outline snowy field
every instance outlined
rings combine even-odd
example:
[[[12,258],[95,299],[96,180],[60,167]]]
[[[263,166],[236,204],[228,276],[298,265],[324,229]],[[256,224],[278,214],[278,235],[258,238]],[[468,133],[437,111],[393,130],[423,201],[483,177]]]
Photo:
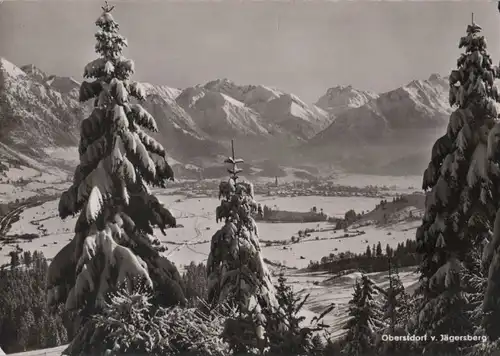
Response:
[[[314,223],[257,223],[264,258],[287,267],[285,271],[288,281],[296,291],[302,294],[311,293],[303,314],[309,320],[327,308],[331,303],[335,303],[336,307],[333,312],[325,317],[325,322],[330,325],[333,337],[342,335],[347,313],[347,304],[352,296],[352,287],[359,273],[355,273],[332,280],[333,276],[323,272],[307,273],[302,270],[312,261],[318,261],[327,254],[348,251],[360,253],[365,251],[367,245],[372,246],[380,241],[383,247],[387,244],[395,247],[398,243],[414,237],[419,221],[395,224],[384,228],[372,226],[361,227],[347,232],[351,237],[346,237],[344,231],[333,231],[333,226],[328,222]],[[156,190],[157,197],[171,210],[181,227],[166,230],[166,237],[158,230],[155,234],[169,247],[165,253],[181,270],[192,261],[199,263],[205,263],[208,257],[212,235],[223,225],[215,222],[215,209],[219,203],[218,199],[209,197],[187,198],[183,195],[166,195],[174,190]],[[27,233],[39,234],[40,238],[29,241],[20,241],[10,244],[3,244],[0,253],[0,265],[10,262],[9,252],[15,249],[17,244],[24,250],[40,250],[50,260],[72,238],[76,218],[60,219],[57,212],[58,200],[53,200],[36,207],[28,208],[21,213],[19,220],[12,224],[9,235]],[[257,196],[256,200],[263,205],[291,211],[309,211],[313,206],[331,216],[342,217],[347,210],[353,209],[357,212],[372,210],[380,202],[380,198],[348,197],[277,197]],[[400,272],[404,286],[413,286],[419,277],[409,269]],[[59,347],[54,349],[40,350],[22,354],[23,356],[60,355],[65,347]],[[291,238],[299,236],[299,230],[314,229],[313,233],[293,244]],[[372,277],[376,283],[383,286],[387,279],[387,273],[373,273]],[[268,266],[274,275],[279,271],[278,267]],[[32,181],[31,189],[39,188],[38,183]],[[279,241],[286,245],[271,245]],[[361,230],[365,234],[358,235]]]
[[[18,168],[11,167],[7,170],[0,173],[0,203],[8,202],[20,199],[42,195],[61,194],[69,185],[68,174],[55,168],[48,171],[40,171],[29,167],[21,166]]]
[[[343,251],[364,252],[367,246],[381,242],[383,246],[387,244],[395,246],[400,242],[413,237],[419,222],[405,223],[384,228],[369,226],[356,229],[365,233],[358,236],[344,237],[344,231],[332,231],[333,226],[328,222],[314,223],[270,223],[258,222],[258,230],[264,255],[268,259],[288,267],[305,268],[311,260],[316,261],[333,252],[338,253]],[[215,209],[219,201],[214,198],[200,198],[188,199],[180,195],[157,196],[171,211],[182,227],[166,230],[166,237],[157,229],[156,234],[168,248],[166,255],[181,268],[191,262],[205,262],[208,256],[212,236],[222,224],[215,221]],[[72,238],[76,218],[59,219],[57,211],[58,199],[23,211],[18,221],[12,224],[9,235],[27,233],[37,234],[41,237],[32,241],[16,241],[23,250],[41,250],[47,258],[51,258]],[[324,209],[325,213],[335,216],[341,216],[351,208],[357,211],[373,209],[379,200],[371,198],[319,197],[273,198],[268,200],[256,198],[263,204],[272,204],[284,209],[299,211],[307,211],[313,206]],[[10,258],[7,254],[15,248],[15,244],[3,245],[0,257],[0,264],[7,263]],[[291,238],[299,236],[299,230],[312,229],[318,230],[299,242],[291,244]],[[276,245],[266,246],[266,241],[287,241],[287,246]],[[355,231],[348,231],[352,235]]]
[[[316,273],[303,273],[299,272],[287,274],[288,281],[300,295],[311,294],[304,307],[315,316],[323,311],[330,305],[334,303],[336,307],[331,313],[324,317],[324,322],[331,327],[331,331],[333,337],[340,336],[344,333],[343,327],[347,319],[348,307],[348,303],[352,297],[353,289],[356,279],[361,278],[361,273],[357,272],[346,275],[335,279],[329,274],[320,272]],[[400,277],[403,284],[408,291],[414,289],[418,281],[419,275],[415,272],[415,268],[406,268],[399,271]],[[369,277],[379,286],[384,288],[388,287],[388,272],[369,273]]]

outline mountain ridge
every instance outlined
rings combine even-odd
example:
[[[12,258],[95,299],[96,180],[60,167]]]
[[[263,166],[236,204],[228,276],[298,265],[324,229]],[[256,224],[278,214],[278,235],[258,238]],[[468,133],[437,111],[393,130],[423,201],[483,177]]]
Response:
[[[432,139],[446,122],[451,109],[447,102],[447,79],[433,73],[427,80],[416,80],[390,91],[378,94],[356,89],[351,86],[333,86],[313,104],[309,105],[295,95],[264,85],[238,85],[227,79],[218,79],[184,89],[143,83],[147,98],[142,104],[156,119],[160,132],[155,137],[167,150],[176,164],[196,170],[217,166],[222,156],[227,155],[230,139],[236,139],[240,151],[244,152],[248,161],[267,159],[276,162],[275,167],[299,165],[310,162],[336,164],[352,170],[354,164],[344,164],[350,160],[358,165],[365,165],[364,161],[380,160],[380,167],[395,165],[405,161],[406,149],[399,150],[398,145],[408,145],[408,153],[425,150],[427,138]],[[43,152],[52,146],[75,146],[79,138],[79,124],[92,109],[90,103],[78,103],[79,82],[72,78],[48,75],[34,65],[19,67],[1,58],[0,63],[2,77],[0,91],[3,99],[0,128],[4,128],[4,136],[12,136],[10,140],[0,136],[0,141],[22,152],[30,152],[34,156],[43,156]],[[402,154],[400,156],[380,157],[387,146]],[[361,159],[366,150],[379,153]],[[422,135],[426,137],[425,142],[406,142],[415,141]]]
[[[358,171],[379,172],[385,167],[398,171],[398,161],[404,167],[413,170],[407,173],[421,173],[424,159],[419,159],[419,163],[412,166],[408,165],[406,157],[429,150],[436,138],[442,135],[442,131],[448,122],[449,116],[453,110],[448,103],[448,79],[437,74],[433,74],[426,80],[414,80],[402,86],[378,95],[360,106],[349,109],[337,115],[331,125],[301,146],[302,150],[308,153],[307,157],[312,157],[318,162],[330,159],[350,170]],[[425,154],[419,154],[418,157],[425,157]]]

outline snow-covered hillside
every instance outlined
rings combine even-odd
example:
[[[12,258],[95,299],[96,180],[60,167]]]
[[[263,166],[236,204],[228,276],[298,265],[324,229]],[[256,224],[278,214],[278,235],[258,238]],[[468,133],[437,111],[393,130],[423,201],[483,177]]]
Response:
[[[316,101],[316,106],[326,111],[332,115],[336,116],[349,109],[361,107],[371,100],[378,98],[378,94],[368,91],[357,90],[350,85],[348,86],[336,86],[328,89],[326,93]]]
[[[309,320],[320,313],[333,302],[337,305],[335,309],[324,321],[331,326],[334,336],[342,335],[342,327],[347,315],[347,304],[352,296],[352,287],[359,273],[353,273],[337,278],[327,273],[313,273],[302,270],[312,260],[317,261],[332,252],[337,253],[348,251],[363,253],[368,246],[381,242],[382,246],[389,245],[395,247],[401,242],[413,237],[419,222],[402,222],[389,226],[379,227],[373,226],[359,227],[355,230],[363,230],[365,234],[359,235],[349,230],[347,235],[343,232],[334,232],[330,223],[268,223],[258,222],[258,227],[263,256],[273,263],[268,266],[275,275],[283,270],[289,282],[298,293],[312,293],[305,306],[305,315]],[[156,230],[156,234],[168,248],[165,253],[181,270],[192,261],[205,264],[210,248],[211,235],[221,224],[216,222],[214,208],[219,201],[215,198],[187,198],[182,195],[158,195],[159,199],[172,211],[181,227],[167,230],[166,237]],[[0,263],[8,262],[8,252],[16,248],[16,244],[24,250],[41,250],[47,258],[51,259],[72,236],[76,218],[69,217],[62,222],[57,213],[57,199],[40,205],[25,209],[9,229],[8,235],[27,233],[40,235],[31,241],[25,240],[14,241],[3,245],[2,257]],[[346,210],[353,209],[357,211],[373,209],[380,199],[357,197],[305,197],[283,198],[258,196],[257,200],[262,204],[299,211],[307,211],[313,204],[332,216],[342,216]],[[400,271],[403,284],[411,289],[418,277],[411,268]],[[387,272],[369,274],[380,287],[387,287]],[[298,232],[308,228],[315,232],[297,243],[291,243],[291,236],[298,236]],[[49,354],[57,355],[63,349],[57,348],[22,354],[25,356]],[[275,265],[280,264],[289,267],[282,270]],[[275,245],[267,242],[282,242]]]
[[[419,161],[425,161],[428,146],[439,133],[439,127],[444,125],[450,111],[447,101],[447,81],[438,75],[432,75],[429,79],[416,81],[381,95],[357,90],[349,86],[331,88],[313,105],[309,105],[295,95],[265,85],[238,85],[228,79],[221,79],[183,90],[162,85],[144,84],[148,98],[141,104],[155,117],[160,132],[154,136],[166,149],[170,156],[180,163],[178,172],[186,171],[186,164],[204,168],[219,160],[221,155],[227,155],[229,139],[237,138],[239,150],[245,151],[249,162],[265,158],[289,167],[298,167],[313,160],[316,164],[325,161],[356,170],[363,166],[364,172],[379,173],[381,169],[394,171],[415,167],[420,171],[422,164],[408,165],[410,155]],[[91,104],[78,102],[79,82],[72,78],[48,75],[34,65],[19,67],[5,59],[0,59],[0,141],[11,150],[37,160],[49,160],[45,152],[59,148],[75,147],[78,143],[80,122],[90,113]],[[72,163],[59,159],[51,162],[64,169],[73,168]],[[296,152],[290,148],[305,140],[309,140]]]
[[[446,125],[452,110],[448,102],[448,80],[434,73],[426,80],[415,80],[404,86],[382,94],[369,100],[363,105],[344,111],[336,116],[335,120],[331,125],[311,139],[301,148],[319,160],[333,159],[348,169],[379,174],[385,170],[389,174],[414,174],[423,170],[433,142],[441,135]],[[406,158],[413,156],[412,161]],[[412,165],[407,162],[414,161]]]
[[[428,80],[415,80],[404,86],[372,98],[362,105],[346,111],[337,116],[335,121],[326,129],[311,140],[312,144],[324,144],[341,139],[346,142],[356,139],[357,143],[372,140],[381,137],[385,137],[391,132],[410,129],[425,129],[442,127],[446,124],[452,109],[448,102],[448,83],[446,79],[434,74]]]
[[[226,94],[219,92],[210,90],[200,87],[192,87],[184,90],[176,99],[177,103],[188,112],[202,130],[211,136],[217,138],[225,138],[243,135],[268,136],[270,133],[265,122],[262,122],[260,115],[240,101]]]
[[[328,114],[320,108],[307,104],[294,94],[286,93],[278,89],[262,85],[238,85],[227,79],[213,81],[204,85],[204,89],[225,94],[237,100],[260,115],[261,121],[264,125],[276,125],[278,133],[289,134],[302,138],[306,138],[310,137],[325,127],[331,122]]]
[[[76,99],[76,92],[63,93],[53,89],[45,82],[46,76],[35,67],[31,66],[33,77],[5,59],[0,58],[0,104],[2,116],[0,120],[0,142],[4,143],[29,152],[34,155],[42,148],[53,146],[66,146],[75,145],[78,141],[78,134],[77,130],[80,122],[86,114],[86,107],[82,106]]]
[[[79,140],[80,122],[91,113],[91,103],[80,103],[78,99],[80,83],[72,78],[48,75],[34,65],[19,67],[5,59],[1,58],[0,63],[0,135],[0,142],[12,152],[17,152],[16,156],[20,157],[21,152],[27,157],[48,162],[64,169],[74,170],[74,166],[68,167],[66,163],[73,164],[73,161],[67,162],[59,157],[54,160],[45,153],[62,148],[75,148]],[[193,157],[216,157],[225,150],[214,140],[204,134],[190,116],[174,101],[181,91],[168,87],[145,84],[147,98],[143,105],[155,118],[160,131],[155,137],[167,150],[173,156],[187,161]],[[4,155],[0,152],[0,158],[11,161],[12,157]],[[22,163],[29,167],[32,166],[22,160],[16,163]]]

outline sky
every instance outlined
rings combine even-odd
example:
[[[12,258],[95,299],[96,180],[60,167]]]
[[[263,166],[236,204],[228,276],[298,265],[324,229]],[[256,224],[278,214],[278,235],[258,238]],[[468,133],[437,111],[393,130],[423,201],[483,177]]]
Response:
[[[455,66],[459,54],[458,43],[471,19],[472,11],[488,42],[488,48],[496,64],[500,58],[500,15],[495,2],[477,1],[399,1],[376,2],[356,1],[273,1],[269,0],[239,1],[171,1],[131,0],[109,3],[116,6],[112,13],[129,45],[124,54],[135,61],[136,69],[135,80],[183,88],[225,77],[239,84],[261,84],[276,87],[295,94],[310,103],[314,102],[332,86],[351,85],[358,89],[382,92],[396,88],[415,79],[426,79],[433,73],[447,75]],[[18,65],[33,64],[48,73],[81,79],[84,66],[97,57],[94,51],[95,20],[101,15],[103,2],[92,0],[50,0],[28,1],[0,0],[0,56]]]

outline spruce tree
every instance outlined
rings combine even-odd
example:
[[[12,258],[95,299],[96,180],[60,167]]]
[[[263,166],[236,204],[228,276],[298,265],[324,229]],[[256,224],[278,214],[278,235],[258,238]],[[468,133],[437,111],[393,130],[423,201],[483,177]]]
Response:
[[[379,305],[374,298],[376,293],[374,287],[374,282],[364,274],[360,280],[355,283],[353,297],[349,303],[349,314],[350,318],[344,328],[348,330],[345,341],[345,345],[342,351],[343,354],[351,356],[358,356],[367,354],[372,351],[375,346],[377,333],[384,325],[381,319],[383,317]]]
[[[483,303],[485,299],[485,294],[488,282],[488,270],[484,268],[482,261],[482,256],[485,252],[484,245],[477,245],[471,250],[470,255],[471,262],[468,269],[464,269],[464,273],[463,278],[465,283],[468,287],[465,293],[467,299],[469,303],[469,306],[467,311],[468,317],[471,321],[473,326],[474,334],[484,335],[485,330],[482,324],[483,318],[485,316],[483,312]]]
[[[403,284],[400,279],[398,270],[397,269],[390,257],[388,258],[389,266],[389,287],[384,292],[385,301],[382,307],[383,313],[383,319],[387,325],[387,327],[383,334],[390,335],[397,335],[402,333],[401,327],[404,327],[407,321],[408,313],[408,296],[405,291]],[[397,346],[396,343],[388,341],[383,343],[382,350],[384,354],[388,352],[395,352]]]
[[[382,247],[380,241],[379,241],[376,248],[376,257],[382,257],[383,253],[382,252]]]
[[[365,254],[366,257],[370,258],[372,257],[372,253],[369,245],[368,244]]]
[[[135,280],[142,280],[155,291],[158,303],[165,305],[185,303],[180,276],[175,266],[159,252],[159,241],[153,234],[153,227],[158,226],[162,231],[169,226],[175,226],[175,219],[150,191],[148,185],[164,187],[167,181],[173,179],[173,172],[167,162],[164,148],[142,129],[158,132],[154,118],[139,103],[145,99],[145,91],[139,83],[129,80],[135,68],[133,61],[122,56],[122,49],[128,45],[126,39],[118,33],[119,26],[111,14],[112,8],[107,3],[96,23],[97,27],[95,51],[101,56],[84,67],[84,77],[91,80],[83,82],[80,88],[80,102],[94,99],[94,107],[90,116],[81,122],[81,138],[79,146],[80,162],[75,171],[71,187],[63,193],[59,202],[59,214],[62,219],[79,214],[75,229],[75,237],[55,257],[50,266],[47,277],[48,299],[49,306],[64,301],[68,310],[85,310],[90,314],[104,305],[105,297],[108,292],[123,284],[132,287]]]
[[[279,310],[279,306],[269,272],[263,260],[259,243],[257,226],[251,214],[261,213],[262,209],[255,201],[253,185],[248,182],[240,181],[238,175],[242,170],[236,166],[244,160],[235,158],[233,145],[233,155],[224,161],[232,166],[228,171],[231,175],[228,181],[221,182],[219,188],[219,198],[222,198],[220,206],[216,210],[216,221],[224,221],[224,226],[213,235],[210,252],[207,262],[208,286],[208,297],[211,304],[231,303],[235,305],[241,314],[251,314],[256,321],[257,326],[256,335],[259,340],[263,340],[265,319],[263,311],[264,308]]]
[[[388,258],[392,258],[393,254],[393,250],[388,243],[386,246],[386,254]]]
[[[328,326],[323,323],[323,318],[332,311],[336,307],[333,303],[320,314],[312,319],[310,325],[304,327],[303,323],[306,318],[301,313],[310,295],[298,296],[290,285],[286,285],[286,279],[282,273],[280,273],[276,287],[276,296],[281,309],[280,311],[265,309],[267,338],[267,350],[266,355],[270,356],[307,355],[322,355],[325,348],[324,335],[321,334]],[[281,327],[282,324],[286,325],[286,330]]]
[[[493,188],[489,155],[488,138],[498,116],[496,104],[500,98],[493,79],[498,75],[498,70],[492,66],[492,61],[486,49],[486,41],[480,33],[481,27],[474,23],[467,26],[467,34],[460,39],[459,46],[464,52],[457,61],[457,69],[452,71],[449,78],[449,103],[455,110],[451,115],[446,133],[436,141],[432,149],[431,160],[424,174],[423,181],[423,189],[427,191],[424,216],[421,225],[416,232],[417,250],[423,258],[419,269],[421,276],[421,303],[416,321],[416,334],[445,335],[464,335],[472,331],[472,325],[467,316],[469,305],[466,294],[470,288],[463,278],[464,271],[471,269],[474,262],[470,254],[471,248],[487,238],[495,217],[498,195]],[[441,344],[433,342],[429,350],[435,348],[435,353],[439,348],[457,350],[458,343]]]

